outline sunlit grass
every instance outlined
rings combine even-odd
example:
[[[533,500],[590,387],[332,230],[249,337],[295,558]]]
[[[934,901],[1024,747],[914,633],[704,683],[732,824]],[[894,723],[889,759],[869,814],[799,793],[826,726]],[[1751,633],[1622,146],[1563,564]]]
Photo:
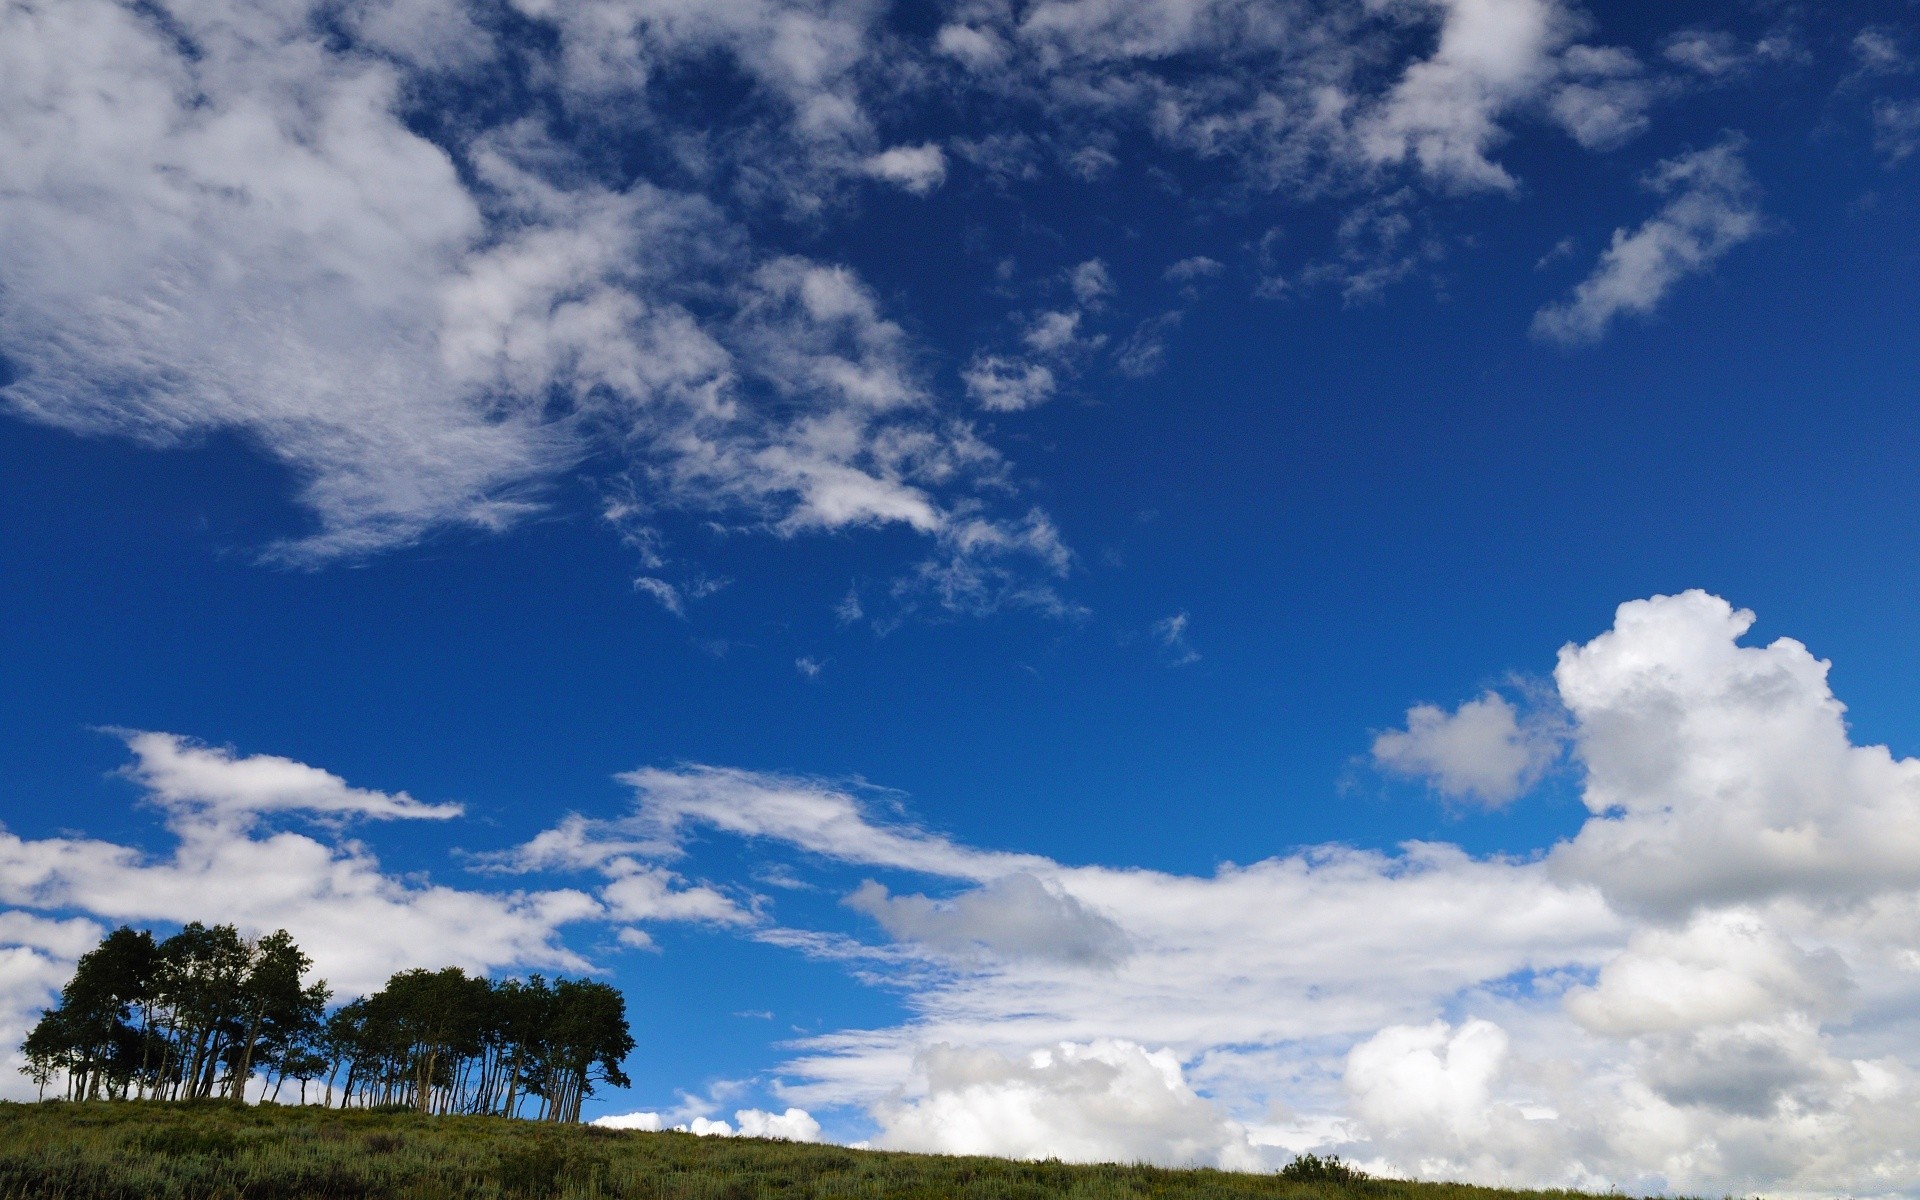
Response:
[[[1076,1165],[876,1152],[774,1141],[619,1131],[488,1117],[424,1116],[413,1113],[211,1103],[120,1102],[0,1104],[0,1200],[375,1200],[547,1200],[597,1200],[632,1197],[653,1200],[1139,1200],[1256,1197],[1280,1200],[1496,1200],[1573,1195],[1380,1180],[1302,1182],[1275,1176],[1123,1165]]]

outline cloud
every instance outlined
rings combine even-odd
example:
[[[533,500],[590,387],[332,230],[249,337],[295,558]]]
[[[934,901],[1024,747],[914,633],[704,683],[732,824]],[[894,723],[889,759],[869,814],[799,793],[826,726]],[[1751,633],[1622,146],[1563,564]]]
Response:
[[[1910,63],[1896,31],[1881,27],[1870,26],[1859,30],[1850,45],[1859,70],[1868,74],[1893,74],[1909,69]]]
[[[1509,1038],[1499,1026],[1484,1020],[1470,1020],[1457,1029],[1440,1020],[1421,1026],[1392,1026],[1380,1031],[1348,1052],[1343,1079],[1357,1115],[1369,1128],[1390,1136],[1416,1131],[1443,1140],[1467,1140],[1482,1131],[1494,1085],[1509,1051]]]
[[[798,1142],[817,1142],[822,1140],[820,1124],[804,1109],[789,1107],[783,1112],[775,1113],[757,1109],[746,1109],[735,1112],[735,1123],[698,1116],[685,1123],[667,1125],[667,1119],[657,1112],[647,1111],[605,1115],[592,1121],[592,1125],[608,1129],[657,1132],[667,1129],[703,1136],[733,1136],[775,1139]]]
[[[1586,25],[1563,0],[1466,0],[1356,5],[1313,0],[961,5],[933,32],[903,31],[884,6],[775,0],[692,7],[653,0],[513,0],[505,9],[540,34],[505,44],[494,8],[464,0],[376,0],[340,8],[304,0],[266,12],[234,0],[127,7],[108,0],[74,0],[51,9],[9,6],[0,32],[0,351],[17,377],[0,392],[13,414],[71,431],[181,448],[229,434],[284,468],[310,524],[263,549],[271,561],[306,566],[375,554],[450,530],[502,531],[562,501],[564,479],[585,473],[609,496],[608,516],[657,557],[667,514],[692,514],[780,536],[898,525],[936,541],[957,585],[922,589],[956,612],[1020,605],[1066,616],[1043,563],[1004,558],[994,573],[946,554],[955,529],[994,520],[1011,468],[955,408],[1013,413],[1046,402],[1102,351],[1133,377],[1157,370],[1171,313],[1139,319],[1110,345],[1091,318],[1115,293],[1106,263],[1088,258],[1060,277],[1073,303],[1022,314],[1008,345],[969,356],[958,389],[928,381],[932,354],[846,266],[790,252],[845,223],[870,180],[928,195],[954,170],[978,170],[1006,188],[1056,170],[1090,181],[1114,169],[1116,145],[1179,162],[1226,160],[1240,186],[1302,200],[1338,196],[1369,216],[1344,233],[1329,276],[1363,296],[1436,257],[1411,200],[1369,207],[1400,192],[1513,191],[1516,179],[1495,157],[1518,121],[1545,111],[1588,147],[1611,148],[1639,131],[1655,98],[1625,50],[1576,42]],[[742,103],[690,113],[685,78],[720,71],[740,87]],[[943,143],[893,140],[937,108],[962,124]],[[651,560],[639,586],[674,611],[686,588]],[[631,144],[645,177],[607,167],[606,145]],[[475,97],[527,96],[516,112]]]
[[[901,990],[907,1017],[890,1025],[805,1036],[779,1070],[778,1095],[802,1113],[863,1109],[894,1148],[1273,1166],[1281,1147],[1336,1152],[1381,1172],[1530,1186],[1883,1195],[1920,1189],[1920,1068],[1914,1050],[1920,985],[1920,762],[1852,742],[1824,663],[1791,638],[1744,646],[1755,617],[1701,591],[1622,604],[1608,630],[1562,649],[1554,680],[1583,777],[1584,825],[1543,853],[1504,857],[1419,841],[1385,852],[1326,845],[1196,874],[1074,863],[970,845],[909,820],[894,796],[854,785],[698,765],[630,771],[632,810],[616,819],[565,818],[500,865],[597,874],[596,890],[473,891],[388,875],[364,847],[266,827],[268,818],[322,817],[402,799],[279,765],[257,786],[250,759],[163,737],[150,792],[175,842],[164,854],[77,836],[32,840],[0,834],[0,903],[29,911],[0,912],[0,1020],[25,1021],[106,922],[229,919],[250,930],[289,927],[343,992],[371,986],[427,948],[464,967],[585,967],[559,936],[573,924],[615,925],[630,944],[646,943],[634,921],[691,921],[848,966],[864,981]],[[875,881],[851,900],[889,935],[882,942],[781,923],[773,900],[678,875],[692,841],[742,839],[761,879],[848,869],[923,885]],[[799,1117],[742,1109],[725,1123],[705,1111],[679,1115],[693,1132],[808,1130]],[[1483,696],[1476,715],[1504,736],[1524,723]]]
[[[781,535],[898,523],[937,536],[959,502],[979,521],[974,485],[998,480],[1002,460],[921,387],[906,337],[846,268],[757,249],[720,197],[633,181],[616,188],[594,182],[581,150],[535,116],[445,123],[441,141],[424,137],[409,106],[452,74],[468,91],[508,66],[466,5],[449,0],[359,6],[337,24],[303,3],[265,13],[228,0],[136,10],[104,0],[75,0],[50,11],[10,5],[0,23],[0,350],[18,374],[3,394],[12,413],[73,431],[178,447],[229,431],[287,468],[314,527],[267,548],[270,559],[304,565],[369,555],[455,526],[498,531],[544,508],[552,481],[596,463],[622,463],[634,499],[616,507],[629,526],[675,508],[716,513]],[[866,168],[915,191],[938,182],[939,147],[863,150],[871,139],[848,73],[866,51],[864,18],[732,5],[697,16],[617,0],[553,7],[527,0],[523,15],[558,28],[561,60],[549,82],[596,106],[677,57],[726,49],[789,106],[784,161],[851,178]],[[674,583],[650,575],[652,593],[674,609]]]
[[[864,165],[867,172],[876,178],[893,184],[915,195],[926,195],[938,188],[945,179],[947,171],[945,154],[938,145],[930,143],[912,147],[905,146],[895,147],[866,159]]]
[[[176,843],[162,855],[115,843],[76,837],[28,839],[0,831],[0,903],[23,908],[82,912],[108,921],[185,923],[194,920],[233,922],[252,934],[287,927],[316,961],[317,969],[345,995],[377,988],[389,974],[431,955],[439,962],[479,970],[519,966],[584,970],[590,965],[558,940],[564,925],[602,918],[601,904],[577,890],[483,892],[421,882],[386,873],[371,852],[355,843],[330,844],[293,832],[260,834],[177,814],[168,820]]]
[[[1563,57],[1563,71],[1570,78],[1555,91],[1548,104],[1552,116],[1585,148],[1609,151],[1627,143],[1649,126],[1647,113],[1657,94],[1657,86],[1645,77],[1638,59],[1619,48],[1571,47]]]
[[[789,1106],[782,1112],[777,1113],[754,1109],[739,1110],[734,1114],[738,1136],[777,1139],[799,1142],[817,1142],[823,1139],[820,1124],[805,1110]]]
[[[1057,381],[1052,369],[1044,364],[1016,361],[993,355],[975,357],[963,372],[962,377],[969,395],[981,408],[990,412],[1014,412],[1038,406],[1051,398],[1057,389]]]
[[[599,1127],[620,1130],[658,1132],[665,1128],[661,1114],[651,1111],[610,1114],[595,1118],[590,1124]]]
[[[145,788],[150,799],[163,807],[194,813],[195,819],[245,818],[271,812],[302,812],[324,816],[362,816],[377,819],[451,819],[464,814],[461,804],[422,804],[403,792],[391,794],[351,787],[335,774],[281,757],[268,755],[236,757],[232,751],[199,745],[176,734],[127,730],[122,735],[136,759],[122,773]]]
[[[925,1078],[925,1092],[914,1099],[884,1103],[874,1111],[881,1128],[872,1143],[879,1148],[948,1154],[989,1154],[1028,1159],[1055,1158],[1079,1162],[1145,1162],[1252,1169],[1262,1165],[1242,1129],[1190,1088],[1176,1056],[1114,1038],[1084,1044],[1064,1043],[1018,1058],[936,1044],[922,1053],[916,1065]]]
[[[1703,907],[1751,904],[1788,896],[1811,903],[1852,902],[1920,884],[1920,761],[1894,758],[1884,746],[1854,746],[1844,724],[1844,708],[1827,685],[1828,664],[1788,637],[1761,647],[1739,646],[1755,615],[1702,591],[1622,604],[1613,629],[1585,645],[1563,648],[1554,678],[1575,724],[1576,748],[1588,774],[1583,799],[1593,815],[1577,836],[1554,851],[1555,870],[1602,887],[1617,906],[1677,919]]]
[[[1377,111],[1359,125],[1358,136],[1365,155],[1377,164],[1412,159],[1429,179],[1459,190],[1511,190],[1516,183],[1507,170],[1490,160],[1489,153],[1506,135],[1496,121],[1505,109],[1537,93],[1553,74],[1552,53],[1567,41],[1574,27],[1569,13],[1549,0],[1451,0],[1436,6],[1444,13],[1437,47],[1429,58],[1411,65]]]
[[[1190,615],[1183,611],[1155,622],[1152,627],[1152,633],[1169,657],[1172,666],[1184,666],[1200,660],[1201,656],[1191,645],[1187,632],[1190,621]]]
[[[1512,703],[1491,690],[1448,713],[1434,705],[1416,705],[1407,711],[1407,729],[1377,734],[1370,749],[1375,763],[1388,771],[1425,780],[1445,797],[1469,800],[1489,808],[1504,807],[1532,787],[1561,754],[1560,732],[1538,718],[1522,723]]]
[[[1681,1031],[1760,1020],[1795,1011],[1833,1017],[1841,1013],[1852,987],[1844,961],[1833,950],[1805,951],[1754,911],[1735,909],[1702,913],[1680,929],[1657,927],[1636,932],[1626,950],[1608,963],[1594,985],[1568,993],[1566,1010],[1584,1027],[1615,1036]]]
[[[974,850],[910,825],[869,821],[864,804],[852,795],[818,779],[761,774],[729,768],[694,765],[677,769],[643,768],[616,777],[635,790],[633,815],[613,822],[577,822],[571,826],[585,837],[639,837],[641,844],[660,854],[675,855],[693,827],[700,826],[746,838],[776,840],[840,862],[914,870],[944,877],[989,881],[1047,861],[1039,857]]]
[[[1740,156],[1744,144],[1737,136],[1707,150],[1691,152],[1661,163],[1645,182],[1653,191],[1670,197],[1661,210],[1632,232],[1618,228],[1592,274],[1563,301],[1543,307],[1535,314],[1532,329],[1537,338],[1569,344],[1598,341],[1621,313],[1649,314],[1681,279],[1708,269],[1736,245],[1757,236],[1765,226],[1754,187]]]
[[[844,901],[849,907],[872,917],[895,939],[914,942],[943,953],[963,956],[983,952],[1006,957],[1050,960],[1080,965],[1109,965],[1124,957],[1129,948],[1125,933],[1113,922],[1056,886],[1052,887],[1029,873],[1011,874],[942,902],[919,895],[890,896],[886,888],[870,879]]]
[[[1902,162],[1920,148],[1920,100],[1899,101],[1883,98],[1876,101],[1872,110],[1875,148],[1889,166]]]
[[[1737,77],[1764,66],[1804,58],[1805,52],[1788,33],[1777,29],[1750,43],[1722,30],[1696,28],[1679,31],[1664,40],[1662,54],[1668,61],[1716,81]]]
[[[100,924],[85,918],[52,919],[17,910],[0,912],[0,1049],[0,1093],[12,1098],[25,1098],[33,1093],[25,1087],[21,1069],[26,1065],[20,1044],[44,1009],[50,1006],[69,978],[79,956],[96,946],[106,931]]]
[[[1823,664],[1790,639],[1742,647],[1752,616],[1698,592],[1623,604],[1610,630],[1563,650],[1555,681],[1584,780],[1585,825],[1542,855],[1473,857],[1457,847],[1415,842],[1389,854],[1328,846],[1198,875],[1062,863],[969,848],[831,784],[695,769],[642,780],[627,835],[653,837],[670,855],[697,829],[752,838],[761,852],[972,884],[945,901],[873,881],[850,901],[905,945],[871,945],[840,934],[768,925],[758,935],[905,991],[910,1017],[892,1026],[809,1036],[780,1069],[783,1095],[804,1106],[866,1109],[888,1147],[1041,1156],[1276,1165],[1282,1148],[1336,1153],[1385,1173],[1513,1185],[1688,1191],[1902,1192],[1920,1185],[1908,1151],[1920,1129],[1912,1014],[1919,997],[1920,876],[1909,831],[1920,764],[1850,742]],[[1485,722],[1496,751],[1526,730],[1515,709],[1484,696],[1427,724]],[[1079,913],[1095,913],[1125,940],[1125,955],[1057,953],[1087,928]]]

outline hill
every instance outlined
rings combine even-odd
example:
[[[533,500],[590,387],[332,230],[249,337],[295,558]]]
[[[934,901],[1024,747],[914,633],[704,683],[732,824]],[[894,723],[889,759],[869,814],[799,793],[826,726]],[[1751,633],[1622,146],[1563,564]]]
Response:
[[[493,1117],[423,1116],[414,1113],[287,1106],[123,1101],[0,1105],[0,1200],[613,1200],[949,1200],[1506,1200],[1577,1195],[1340,1177],[1301,1178],[1119,1165],[1074,1165],[852,1150],[836,1146],[623,1131]]]

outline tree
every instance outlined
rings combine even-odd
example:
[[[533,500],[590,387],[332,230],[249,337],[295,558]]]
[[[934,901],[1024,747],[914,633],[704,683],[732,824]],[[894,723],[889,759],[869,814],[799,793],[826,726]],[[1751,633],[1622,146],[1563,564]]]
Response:
[[[123,926],[110,933],[98,947],[82,956],[61,994],[59,1007],[44,1014],[22,1046],[28,1060],[27,1072],[43,1090],[56,1074],[65,1073],[71,1099],[89,1099],[123,1093],[140,1070],[139,1054],[146,1048],[141,1029],[128,1023],[136,1007],[145,1003],[151,988],[157,953],[150,933]]]
[[[310,1082],[324,1077],[326,1105],[408,1104],[423,1113],[484,1113],[518,1116],[534,1097],[540,1119],[574,1122],[597,1084],[629,1085],[620,1063],[634,1048],[620,992],[601,982],[540,977],[495,981],[454,968],[400,970],[380,990],[326,1011],[332,994],[324,981],[305,982],[311,961],[285,930],[247,939],[234,926],[193,923],[156,945],[150,932],[119,928],[80,960],[56,1007],[45,1012],[24,1041],[25,1073],[44,1091],[60,1078],[70,1099],[120,1098],[132,1094],[168,1099],[246,1098],[251,1082],[264,1073],[263,1091],[276,1100],[289,1077],[299,1081],[302,1104]]]

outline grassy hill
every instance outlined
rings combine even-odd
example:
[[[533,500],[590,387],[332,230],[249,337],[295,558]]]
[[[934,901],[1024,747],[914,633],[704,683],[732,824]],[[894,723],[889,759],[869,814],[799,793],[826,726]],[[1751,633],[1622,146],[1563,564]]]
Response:
[[[770,1141],[617,1131],[486,1117],[423,1117],[413,1113],[202,1103],[0,1104],[0,1200],[443,1200],[641,1198],[648,1200],[969,1200],[1213,1200],[1495,1200],[1568,1195],[1375,1180],[1299,1180],[1275,1176],[1117,1165],[1089,1166],[864,1151]]]

